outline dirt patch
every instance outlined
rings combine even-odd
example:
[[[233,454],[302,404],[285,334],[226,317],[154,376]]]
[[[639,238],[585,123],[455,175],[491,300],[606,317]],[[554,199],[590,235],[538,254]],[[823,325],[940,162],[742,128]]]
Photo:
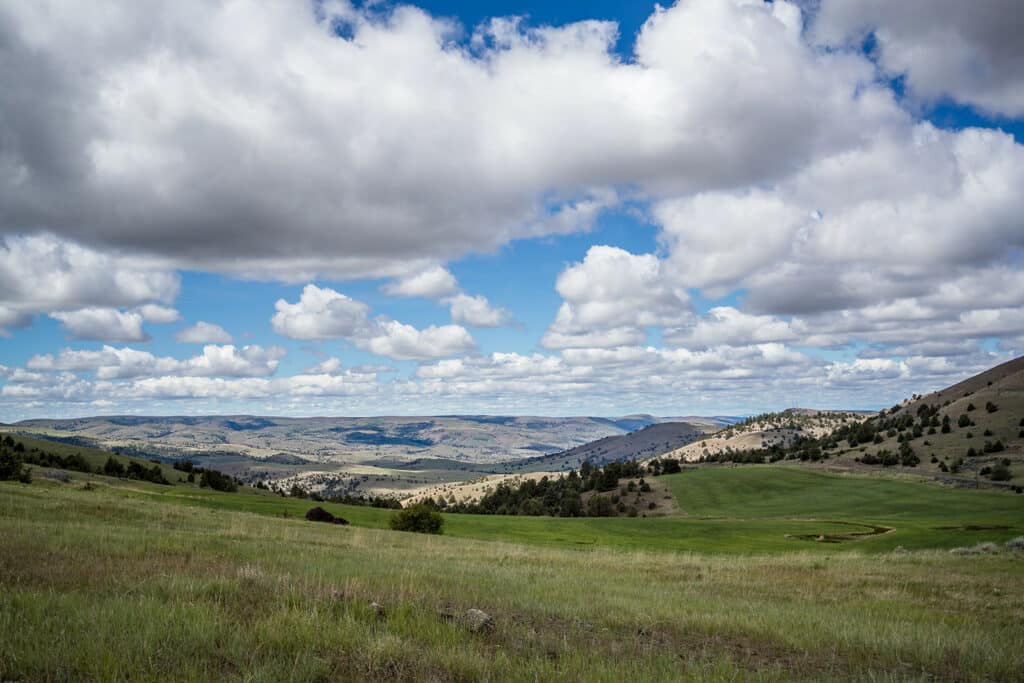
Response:
[[[797,534],[785,534],[786,538],[819,542],[824,543],[840,543],[858,540],[891,532],[895,528],[878,525],[871,525],[848,522],[839,522],[829,521],[830,524],[837,524],[866,529],[862,531],[852,531],[847,533]]]

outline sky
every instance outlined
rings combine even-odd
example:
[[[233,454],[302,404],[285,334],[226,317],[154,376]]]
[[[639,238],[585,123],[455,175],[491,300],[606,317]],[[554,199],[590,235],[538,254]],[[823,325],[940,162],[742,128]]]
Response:
[[[145,3],[0,0],[0,421],[119,414],[405,415],[413,414],[742,415],[794,407],[874,409],[941,387],[1024,353],[1024,18],[1016,0],[862,0],[685,0],[664,7],[639,1],[351,3],[338,0],[157,0]]]

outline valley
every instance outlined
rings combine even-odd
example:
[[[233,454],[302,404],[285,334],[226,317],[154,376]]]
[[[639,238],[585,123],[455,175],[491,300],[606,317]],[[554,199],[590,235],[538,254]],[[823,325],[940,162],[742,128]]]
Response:
[[[589,457],[606,461],[660,454],[724,424],[724,418],[702,418],[695,424],[643,415],[615,418],[581,417],[566,418],[491,416],[380,417],[352,418],[282,418],[249,416],[159,417],[112,416],[69,420],[30,420],[0,428],[4,431],[169,462],[186,459],[230,474],[252,483],[262,479],[287,488],[296,483],[326,493],[344,493],[403,497],[427,486],[470,480],[488,474],[568,470]]]

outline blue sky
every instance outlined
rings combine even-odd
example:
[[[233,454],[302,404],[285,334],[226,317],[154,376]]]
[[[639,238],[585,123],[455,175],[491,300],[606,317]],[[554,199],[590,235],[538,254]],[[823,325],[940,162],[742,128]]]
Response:
[[[0,119],[0,139],[12,141],[0,160],[0,421],[110,413],[414,414],[443,413],[737,415],[792,406],[874,408],[948,383],[1022,353],[1024,345],[1024,146],[1024,48],[1004,29],[1014,3],[993,1],[970,13],[959,3],[763,3],[757,0],[689,0],[658,9],[640,2],[358,4],[277,0],[240,9],[189,1],[89,12],[71,2],[50,14],[32,5],[0,7],[17,68],[0,74],[10,98]]]

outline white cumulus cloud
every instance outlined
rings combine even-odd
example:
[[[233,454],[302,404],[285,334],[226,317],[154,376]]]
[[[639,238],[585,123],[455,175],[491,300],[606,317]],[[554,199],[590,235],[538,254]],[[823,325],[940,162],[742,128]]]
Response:
[[[298,302],[290,303],[282,299],[275,303],[276,312],[270,322],[277,333],[291,338],[307,340],[346,339],[360,349],[399,360],[421,360],[439,358],[459,354],[474,348],[475,344],[471,336],[463,327],[456,325],[431,326],[421,329],[379,316],[371,320],[368,306],[332,289],[309,284],[304,288]]]
[[[609,346],[643,342],[643,328],[648,326],[681,325],[690,315],[690,305],[687,293],[666,277],[662,260],[651,254],[635,255],[615,246],[592,246],[583,261],[567,268],[557,277],[556,288],[564,301],[542,343],[549,348]]]
[[[203,321],[199,321],[193,325],[180,331],[175,335],[175,339],[180,342],[185,343],[205,344],[210,343],[230,343],[232,339],[231,335],[219,325]]]

